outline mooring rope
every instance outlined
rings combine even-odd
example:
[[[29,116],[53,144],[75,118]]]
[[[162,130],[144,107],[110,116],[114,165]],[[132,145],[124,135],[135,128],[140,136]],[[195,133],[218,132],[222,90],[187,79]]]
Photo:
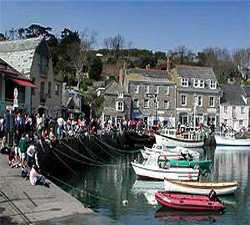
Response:
[[[70,170],[75,176],[79,177],[77,173],[66,163],[54,152],[56,151],[52,151],[55,156]],[[59,151],[55,146],[54,149],[57,149]]]
[[[87,148],[89,147],[86,147],[84,143],[82,141],[80,137],[79,136],[79,140],[82,145],[87,152],[94,158],[98,160],[103,163],[106,163],[105,160],[104,160],[99,157],[92,151]]]
[[[56,149],[53,150],[55,150],[59,153],[70,159],[71,159],[84,165],[89,165],[99,167],[117,167],[117,165],[113,164],[115,165],[111,164],[95,164],[83,161],[68,155],[64,153],[63,152]],[[123,164],[125,165],[129,165],[132,163],[125,163],[127,164]],[[123,166],[122,164],[121,166]]]
[[[64,144],[64,146],[65,146],[76,154],[87,160],[88,160],[94,163],[98,163],[98,162],[97,162],[94,160],[86,156],[85,156],[82,154],[78,152],[68,145],[63,142],[60,142]],[[103,164],[101,163],[99,163],[99,164]]]
[[[126,154],[132,154],[140,152],[140,150],[130,150],[128,151],[120,149],[114,147],[109,145],[101,140],[95,136],[94,135],[95,139],[96,139],[104,145],[108,147],[109,148],[114,149],[116,151]]]

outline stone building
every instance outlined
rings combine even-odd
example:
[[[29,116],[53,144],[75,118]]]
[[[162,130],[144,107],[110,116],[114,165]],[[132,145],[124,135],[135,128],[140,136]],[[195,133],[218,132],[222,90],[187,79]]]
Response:
[[[25,39],[11,41],[4,41],[0,42],[0,57],[16,70],[20,73],[24,74],[26,78],[30,78],[33,82],[38,88],[32,88],[31,93],[30,104],[32,107],[33,111],[42,113],[45,112],[52,116],[56,116],[60,113],[61,107],[61,84],[54,77],[53,67],[51,54],[48,46],[44,38],[40,37]],[[27,92],[27,97],[29,94]]]
[[[135,119],[143,119],[148,125],[152,125],[156,126],[158,123],[162,123],[164,126],[175,127],[175,120],[176,96],[175,85],[170,74],[167,70],[140,69],[126,69],[124,74],[120,73],[120,81],[124,86],[128,92],[131,96],[132,102],[131,117]]]
[[[181,65],[177,65],[172,69],[173,81],[177,84],[176,95],[176,106],[177,120],[180,124],[189,125],[194,125],[194,116],[196,119],[196,127],[201,123],[209,126],[212,121],[217,127],[219,124],[219,107],[220,89],[215,75],[212,68]]]
[[[130,119],[131,105],[131,100],[130,96],[126,90],[118,83],[115,81],[111,81],[105,88],[104,90],[102,87],[100,94],[104,96],[104,100],[102,116],[102,121],[106,122],[107,120],[111,119],[113,123],[117,125],[117,122],[121,121],[122,118]],[[98,89],[97,90],[98,93],[100,90]]]

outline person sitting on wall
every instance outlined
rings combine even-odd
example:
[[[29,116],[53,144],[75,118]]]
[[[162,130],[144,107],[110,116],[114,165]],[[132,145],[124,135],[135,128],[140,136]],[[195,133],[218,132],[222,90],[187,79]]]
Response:
[[[38,166],[37,165],[33,165],[31,170],[30,173],[29,178],[31,185],[43,185],[47,187],[49,187],[49,183],[44,176],[40,174],[40,170]]]

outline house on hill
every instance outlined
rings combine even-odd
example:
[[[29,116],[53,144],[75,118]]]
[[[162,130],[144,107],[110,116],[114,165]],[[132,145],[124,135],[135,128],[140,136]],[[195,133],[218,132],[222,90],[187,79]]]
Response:
[[[175,127],[175,120],[176,97],[175,84],[168,70],[142,69],[132,68],[124,71],[120,75],[120,81],[131,96],[132,102],[131,117],[135,119],[142,119],[149,125],[155,126],[160,123],[165,126],[171,127]]]
[[[17,71],[22,74],[27,78],[31,79],[33,84],[39,88],[32,88],[31,93],[30,104],[32,108],[32,111],[43,113],[45,112],[54,117],[58,115],[61,109],[61,84],[55,79],[53,70],[51,53],[45,39],[41,37],[32,38],[12,41],[4,41],[0,42],[0,57],[7,63]],[[27,90],[27,98],[29,94]]]
[[[181,124],[186,125],[190,125],[194,126],[194,118],[196,118],[195,126],[199,126],[200,122],[206,125],[210,125],[212,121],[216,127],[219,125],[219,109],[220,89],[216,77],[212,68],[204,67],[191,66],[181,65],[176,65],[172,70],[173,80],[176,84],[176,105],[177,121]]]

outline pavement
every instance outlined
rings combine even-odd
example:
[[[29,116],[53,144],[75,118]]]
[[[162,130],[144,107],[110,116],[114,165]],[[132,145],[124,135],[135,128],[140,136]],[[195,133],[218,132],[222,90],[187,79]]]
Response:
[[[109,218],[95,213],[89,208],[84,207],[82,203],[58,187],[54,183],[50,182],[50,187],[40,186],[41,185],[32,186],[29,181],[21,177],[21,168],[10,168],[7,163],[7,155],[0,155],[0,225],[21,224],[37,224],[41,225],[62,224],[116,224],[116,222]]]

